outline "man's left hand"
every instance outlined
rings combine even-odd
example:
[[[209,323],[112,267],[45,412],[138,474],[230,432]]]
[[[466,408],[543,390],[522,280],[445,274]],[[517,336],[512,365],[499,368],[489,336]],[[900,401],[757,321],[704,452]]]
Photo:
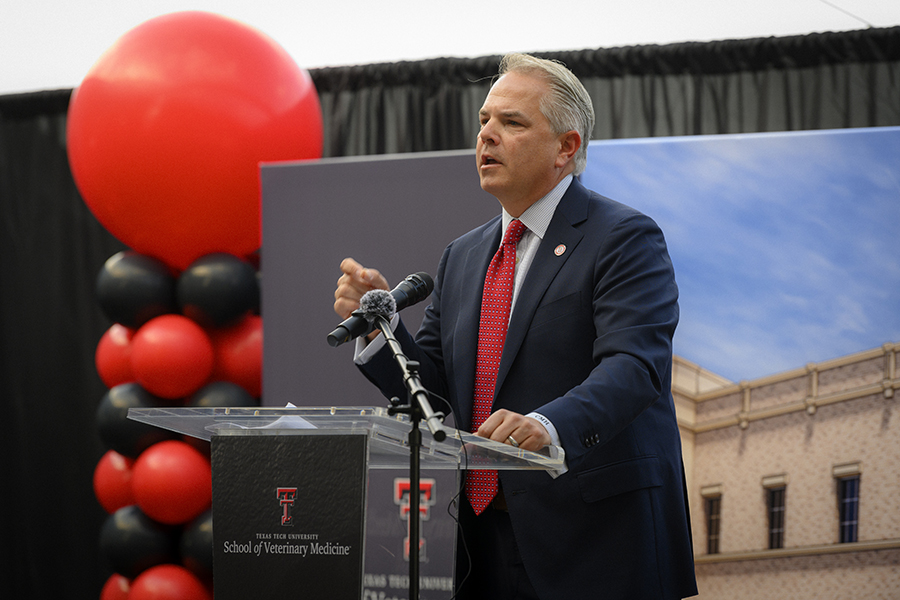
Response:
[[[536,451],[551,443],[551,438],[544,426],[535,419],[504,409],[500,409],[490,415],[474,434],[496,441],[511,444],[513,439],[520,448],[527,450]]]

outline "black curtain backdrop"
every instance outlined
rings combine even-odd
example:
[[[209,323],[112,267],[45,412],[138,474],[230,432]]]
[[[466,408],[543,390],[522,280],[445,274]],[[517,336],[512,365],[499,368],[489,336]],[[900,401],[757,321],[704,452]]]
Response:
[[[92,471],[105,449],[96,434],[95,410],[106,389],[95,372],[93,357],[97,342],[110,324],[97,307],[93,283],[106,258],[124,248],[96,222],[79,196],[69,171],[65,149],[65,119],[71,90],[0,96],[0,369],[0,482],[0,515],[0,598],[95,598],[110,571],[97,546],[100,525],[106,516],[92,495]],[[594,139],[738,133],[900,125],[900,27],[792,37],[560,52],[538,54],[564,61],[584,81],[593,98],[597,115]],[[500,57],[472,59],[445,59],[312,70],[311,74],[322,100],[325,135],[325,157],[474,148],[478,112]]]
[[[597,118],[593,139],[744,133],[896,125],[900,120],[900,27],[791,37],[544,53],[538,55],[563,61],[581,78],[592,97]],[[312,75],[321,98],[325,124],[325,156],[335,156],[473,148],[478,127],[477,114],[498,65],[499,55],[474,59],[443,59],[315,70]]]
[[[94,368],[93,353],[101,334],[109,327],[94,298],[93,283],[105,259],[123,248],[97,223],[76,191],[69,169],[65,147],[65,116],[69,93],[51,92],[20,97],[0,98],[0,285],[0,486],[0,598],[97,598],[106,573],[96,542],[105,513],[93,497],[92,472],[104,450],[95,426],[95,410],[106,390]]]

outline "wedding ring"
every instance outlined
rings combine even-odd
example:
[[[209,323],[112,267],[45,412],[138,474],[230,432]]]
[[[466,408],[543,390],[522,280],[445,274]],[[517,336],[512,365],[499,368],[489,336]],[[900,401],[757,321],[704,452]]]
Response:
[[[518,442],[510,435],[507,439],[507,443],[508,441],[513,447],[518,448],[519,446]]]

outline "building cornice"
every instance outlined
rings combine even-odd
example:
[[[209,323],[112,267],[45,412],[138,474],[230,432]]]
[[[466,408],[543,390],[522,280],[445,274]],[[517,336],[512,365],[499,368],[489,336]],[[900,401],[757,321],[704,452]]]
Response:
[[[776,549],[714,554],[695,555],[694,561],[697,565],[720,563],[793,557],[810,556],[900,549],[900,539],[884,539],[886,540],[867,541]]]
[[[898,356],[900,344],[888,343],[878,348],[819,363],[810,363],[805,367],[750,381],[726,384],[714,390],[695,393],[678,385],[673,385],[673,393],[692,402],[694,407],[741,393],[741,408],[732,414],[707,420],[698,419],[695,410],[690,414],[679,414],[679,424],[683,429],[692,433],[698,433],[735,426],[746,429],[751,422],[803,411],[813,416],[819,407],[880,394],[886,399],[894,398],[895,390],[900,389],[900,378],[898,374]],[[819,374],[826,371],[880,358],[884,359],[883,375],[880,381],[867,383],[851,389],[823,394],[819,392]],[[802,399],[757,409],[752,408],[751,396],[753,391],[768,386],[797,379],[802,377],[808,378],[806,396]],[[696,366],[681,359],[680,366],[689,369]]]

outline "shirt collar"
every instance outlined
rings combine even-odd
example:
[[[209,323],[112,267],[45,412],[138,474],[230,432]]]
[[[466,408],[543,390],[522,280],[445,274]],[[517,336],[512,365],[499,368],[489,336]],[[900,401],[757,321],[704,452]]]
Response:
[[[539,238],[542,239],[548,227],[557,206],[573,180],[573,176],[569,174],[560,181],[549,193],[529,207],[519,218],[525,226]],[[513,217],[503,208],[502,215],[503,232],[507,229]]]

